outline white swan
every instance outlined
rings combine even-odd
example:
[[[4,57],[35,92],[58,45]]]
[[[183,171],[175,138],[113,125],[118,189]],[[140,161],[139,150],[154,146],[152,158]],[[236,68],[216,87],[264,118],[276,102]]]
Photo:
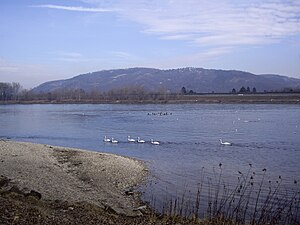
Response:
[[[105,142],[111,142],[111,140],[105,136],[103,140]]]
[[[145,143],[145,141],[139,138],[141,137],[138,137],[137,139],[138,144],[139,143]]]
[[[151,139],[151,144],[155,145],[159,145],[160,143],[157,141],[153,141],[153,139]]]
[[[227,142],[223,142],[221,138],[220,141],[221,145],[231,146],[232,144],[233,143]]]
[[[111,140],[112,143],[117,143],[119,142],[112,137]]]
[[[128,142],[135,142],[135,139],[130,138],[130,136],[127,137]]]

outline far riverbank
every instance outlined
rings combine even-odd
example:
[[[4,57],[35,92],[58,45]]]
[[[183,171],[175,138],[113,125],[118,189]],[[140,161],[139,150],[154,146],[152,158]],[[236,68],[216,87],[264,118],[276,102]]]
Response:
[[[132,100],[131,98],[127,99],[120,96],[114,98],[100,99],[84,99],[79,97],[75,97],[71,99],[58,99],[54,100],[50,99],[40,99],[20,100],[0,101],[0,104],[187,104],[191,103],[200,104],[300,104],[300,93],[259,93],[255,94],[191,94],[187,95],[173,94],[164,94],[158,95],[155,100],[151,99],[139,99],[137,95]]]

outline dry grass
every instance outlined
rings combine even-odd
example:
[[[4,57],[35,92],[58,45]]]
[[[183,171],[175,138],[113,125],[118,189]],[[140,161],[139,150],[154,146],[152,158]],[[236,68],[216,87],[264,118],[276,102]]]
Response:
[[[104,209],[92,204],[86,202],[72,203],[64,201],[44,200],[20,191],[17,187],[10,189],[5,188],[9,180],[4,177],[0,178],[0,224],[125,224],[148,224],[166,225],[171,224],[178,225],[182,224],[193,225],[236,225],[245,224],[249,225],[282,224],[295,225],[300,223],[299,217],[300,195],[297,182],[288,190],[294,190],[287,192],[282,186],[282,180],[279,175],[278,180],[274,185],[266,180],[266,170],[264,169],[259,176],[252,170],[251,165],[246,175],[239,171],[238,183],[236,187],[232,189],[228,188],[224,183],[221,165],[220,166],[220,172],[217,174],[215,182],[208,178],[208,192],[204,193],[204,175],[202,176],[203,180],[199,184],[197,193],[193,198],[187,197],[184,193],[181,197],[170,198],[165,200],[162,214],[146,209],[141,210],[142,215],[137,217],[130,217],[118,214],[109,208]],[[207,208],[203,218],[199,218],[200,213],[203,208]]]
[[[202,174],[202,179],[199,183],[198,189],[196,195],[191,197],[186,196],[186,191],[180,196],[170,197],[166,197],[163,203],[162,212],[165,215],[171,217],[185,217],[195,219],[201,218],[202,220],[206,220],[210,223],[214,221],[218,224],[232,224],[249,224],[254,225],[277,224],[287,224],[292,225],[300,224],[300,196],[299,187],[296,180],[287,190],[282,184],[282,179],[280,175],[275,183],[266,180],[266,169],[262,170],[259,175],[252,170],[251,164],[246,174],[238,171],[238,184],[233,188],[225,186],[222,173],[222,165],[220,164],[220,170],[215,179],[207,179],[207,184]],[[152,206],[156,204],[155,197],[148,203]],[[204,191],[204,186],[209,190]]]

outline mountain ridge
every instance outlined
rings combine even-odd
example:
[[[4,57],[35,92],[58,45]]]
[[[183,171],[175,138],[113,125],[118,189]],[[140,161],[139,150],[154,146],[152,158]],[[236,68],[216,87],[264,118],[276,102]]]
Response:
[[[242,86],[251,88],[255,87],[257,91],[279,91],[287,88],[296,89],[300,89],[300,79],[274,74],[263,74],[259,75],[247,72],[236,70],[206,69],[203,68],[189,67],[173,69],[160,69],[140,67],[133,68],[104,70],[78,75],[68,79],[51,81],[45,82],[31,90],[35,93],[42,93],[53,92],[61,90],[77,89],[81,89],[87,92],[95,90],[105,92],[115,89],[138,87],[145,89],[147,91],[159,91],[163,90],[174,93],[179,92],[183,86],[188,90],[192,90],[195,92],[204,93],[219,92],[228,93],[234,88],[238,91]]]

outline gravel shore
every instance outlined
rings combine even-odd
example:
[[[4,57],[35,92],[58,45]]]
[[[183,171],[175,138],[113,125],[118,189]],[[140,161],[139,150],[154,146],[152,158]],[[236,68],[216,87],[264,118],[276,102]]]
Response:
[[[34,190],[40,193],[43,199],[47,199],[72,202],[87,202],[113,211],[118,214],[122,214],[128,216],[138,216],[140,212],[137,208],[141,206],[138,201],[139,197],[133,188],[143,182],[147,173],[147,170],[142,162],[134,159],[111,154],[94,152],[69,148],[38,144],[0,140],[0,174],[11,179],[11,184],[14,184],[24,191]]]

